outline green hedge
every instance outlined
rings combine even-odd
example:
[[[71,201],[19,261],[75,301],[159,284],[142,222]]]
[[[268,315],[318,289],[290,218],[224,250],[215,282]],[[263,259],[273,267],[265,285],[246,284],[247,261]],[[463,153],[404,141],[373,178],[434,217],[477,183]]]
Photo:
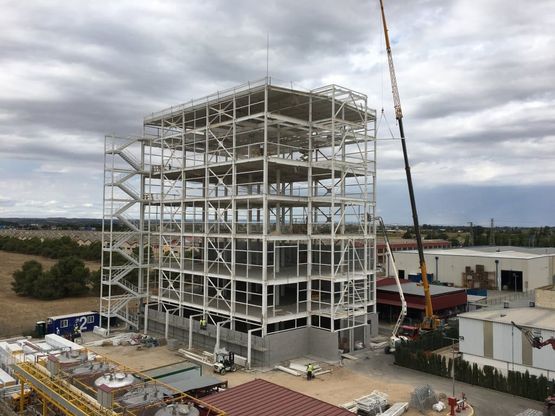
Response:
[[[523,373],[515,371],[509,371],[507,377],[491,365],[480,368],[476,363],[472,364],[460,358],[455,358],[455,376],[456,380],[470,384],[492,389],[534,400],[543,401],[551,392],[555,391],[555,381],[547,379],[544,375],[539,377],[532,375],[527,371]],[[401,343],[395,350],[395,364],[405,367],[444,377],[451,377],[451,369],[454,361],[424,349],[424,345],[440,345],[433,349],[441,348],[443,343],[439,341],[440,334],[423,336],[421,340]]]

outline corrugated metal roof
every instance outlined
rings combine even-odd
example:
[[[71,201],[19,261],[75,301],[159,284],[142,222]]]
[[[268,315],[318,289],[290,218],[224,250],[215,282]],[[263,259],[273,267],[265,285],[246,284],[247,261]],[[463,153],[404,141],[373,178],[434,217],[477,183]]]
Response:
[[[255,380],[203,398],[204,401],[224,411],[227,416],[258,416],[262,415],[269,416],[353,416],[350,412],[345,409],[335,406],[267,381],[260,379]]]
[[[463,288],[449,287],[447,286],[431,284],[430,286],[430,292],[431,296],[456,293],[459,292],[463,292],[466,290]],[[408,282],[405,280],[402,285],[403,292],[405,295],[409,294],[419,296],[424,296],[424,291],[422,286],[416,283],[412,282]],[[398,293],[398,289],[396,285],[392,284],[393,285],[385,285],[383,286],[377,285],[377,290],[380,291],[394,292]]]
[[[538,307],[526,307],[524,308],[508,308],[492,310],[487,309],[460,314],[459,318],[465,318],[497,322],[511,325],[511,320],[517,324],[527,327],[545,329],[555,331],[555,310]]]
[[[530,260],[545,257],[550,257],[555,256],[554,250],[546,249],[537,250],[534,252],[526,251],[515,248],[513,250],[493,251],[485,251],[476,249],[462,248],[456,248],[452,249],[425,249],[423,253],[427,255],[446,256],[452,256],[475,257],[495,259],[515,259]],[[415,250],[399,251],[399,255],[410,255],[415,256],[419,253]]]

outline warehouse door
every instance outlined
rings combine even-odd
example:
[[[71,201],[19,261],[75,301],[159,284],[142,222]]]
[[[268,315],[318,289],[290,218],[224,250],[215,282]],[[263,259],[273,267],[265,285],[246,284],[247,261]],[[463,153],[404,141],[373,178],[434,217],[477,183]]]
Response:
[[[507,270],[501,270],[501,282],[503,290],[514,291],[522,292],[523,286],[523,277],[521,271]]]

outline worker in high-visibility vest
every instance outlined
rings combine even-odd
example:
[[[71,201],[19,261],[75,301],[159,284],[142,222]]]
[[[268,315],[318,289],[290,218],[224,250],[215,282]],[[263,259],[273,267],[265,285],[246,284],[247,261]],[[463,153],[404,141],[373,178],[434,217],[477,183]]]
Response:
[[[310,380],[314,378],[313,372],[314,370],[314,368],[311,362],[307,366],[307,371],[306,369],[307,375],[307,380]]]
[[[205,318],[203,316],[200,321],[200,328],[201,330],[205,330],[207,326],[207,322]]]

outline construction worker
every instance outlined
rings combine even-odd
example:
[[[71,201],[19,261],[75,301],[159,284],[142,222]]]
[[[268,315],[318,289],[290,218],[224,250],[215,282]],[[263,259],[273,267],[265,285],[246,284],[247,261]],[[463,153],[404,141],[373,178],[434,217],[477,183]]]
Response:
[[[75,342],[76,338],[78,338],[81,336],[80,331],[80,329],[77,323],[74,326],[71,336],[71,341],[74,342]]]
[[[201,330],[205,330],[207,326],[207,322],[205,318],[203,316],[200,321],[200,328]]]
[[[310,380],[314,378],[313,372],[314,370],[314,368],[311,362],[307,366],[307,371],[306,369],[307,375],[307,380]]]

